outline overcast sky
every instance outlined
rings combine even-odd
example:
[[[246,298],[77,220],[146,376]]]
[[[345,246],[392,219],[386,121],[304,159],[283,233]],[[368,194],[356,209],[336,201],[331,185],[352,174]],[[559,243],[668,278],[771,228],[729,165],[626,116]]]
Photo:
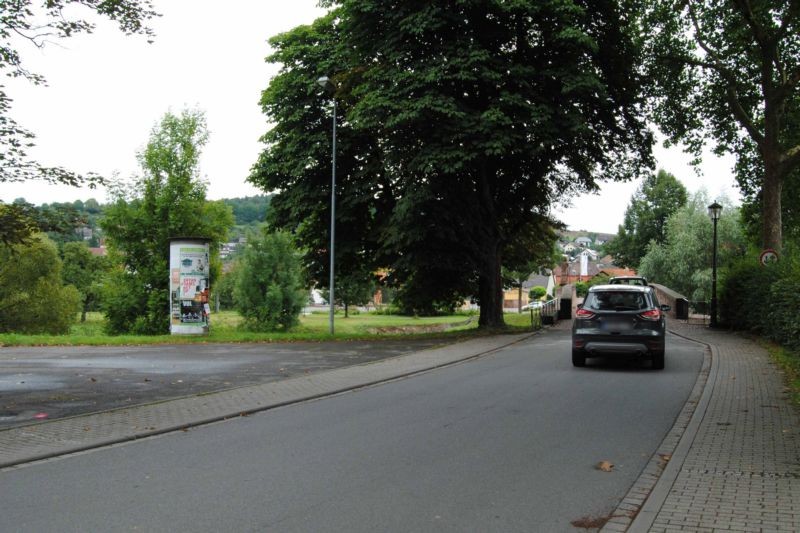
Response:
[[[259,96],[279,67],[263,61],[269,53],[267,38],[313,20],[324,12],[316,7],[316,0],[229,0],[224,3],[208,0],[154,0],[156,10],[164,16],[152,23],[157,35],[153,45],[140,36],[125,37],[111,24],[100,24],[95,33],[48,45],[42,51],[20,42],[20,48],[27,69],[46,75],[48,87],[37,87],[18,79],[4,82],[13,101],[12,115],[21,125],[37,134],[36,147],[28,152],[42,163],[62,166],[76,171],[128,177],[139,172],[135,154],[144,147],[152,128],[166,111],[195,107],[205,112],[211,136],[201,161],[201,173],[209,182],[208,197],[214,199],[262,193],[244,181],[261,148],[258,140],[268,127],[258,105]],[[572,229],[615,233],[638,183],[605,184],[599,195],[589,195],[572,200],[572,205],[554,213]],[[676,175],[692,193],[704,186],[712,199],[724,195],[738,203],[739,193],[734,184],[731,159],[721,160],[707,155],[701,168],[704,176],[700,177],[688,165],[689,158],[677,149],[655,151],[659,167]],[[9,202],[20,196],[35,204],[93,198],[105,202],[105,192],[27,182],[20,184],[0,183],[0,199]]]

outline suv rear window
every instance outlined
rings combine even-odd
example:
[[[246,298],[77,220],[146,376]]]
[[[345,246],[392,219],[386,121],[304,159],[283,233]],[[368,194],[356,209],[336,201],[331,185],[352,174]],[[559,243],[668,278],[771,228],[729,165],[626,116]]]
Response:
[[[584,308],[597,311],[612,310],[620,311],[629,310],[639,310],[648,308],[648,303],[644,293],[640,292],[624,291],[599,291],[595,292],[589,292],[584,303]]]

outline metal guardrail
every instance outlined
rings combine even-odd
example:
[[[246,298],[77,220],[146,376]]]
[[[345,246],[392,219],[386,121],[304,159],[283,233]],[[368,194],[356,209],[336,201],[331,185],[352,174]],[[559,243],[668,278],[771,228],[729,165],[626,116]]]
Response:
[[[531,329],[535,331],[540,329],[545,325],[553,325],[558,321],[559,305],[559,299],[553,299],[546,302],[540,307],[530,309],[531,321]]]

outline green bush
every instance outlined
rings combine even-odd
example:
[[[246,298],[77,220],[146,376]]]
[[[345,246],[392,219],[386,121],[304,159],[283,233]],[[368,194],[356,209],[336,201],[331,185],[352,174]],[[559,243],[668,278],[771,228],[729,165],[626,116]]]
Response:
[[[576,293],[577,297],[581,298],[585,298],[588,293],[589,285],[587,282],[576,282],[575,285]]]
[[[0,245],[0,332],[66,334],[75,322],[80,308],[80,294],[74,286],[63,286],[61,278],[62,264],[54,244],[45,236],[40,234],[33,237],[29,243],[12,246]]]
[[[282,232],[263,235],[260,239],[254,236],[248,238],[248,244],[237,272],[234,294],[234,298],[237,309],[243,317],[243,328],[253,331],[267,331],[288,330],[299,323],[299,316],[308,297],[302,283],[300,255],[295,249],[290,236]]]
[[[539,300],[544,297],[547,293],[547,288],[540,286],[535,286],[530,289],[529,296],[530,300]]]
[[[800,259],[796,250],[791,250],[784,254],[778,263],[762,266],[758,261],[758,251],[752,251],[729,269],[722,280],[719,301],[721,322],[734,329],[754,332],[783,345],[795,349],[800,348],[800,301],[797,297],[800,292]]]

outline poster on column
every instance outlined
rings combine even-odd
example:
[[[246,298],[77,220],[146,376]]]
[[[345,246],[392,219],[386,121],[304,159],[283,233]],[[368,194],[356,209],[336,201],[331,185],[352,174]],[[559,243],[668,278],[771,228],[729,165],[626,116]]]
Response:
[[[204,304],[208,303],[209,289],[209,249],[207,240],[201,239],[173,239],[170,245],[170,265],[171,329],[172,333],[208,333],[209,314]]]

